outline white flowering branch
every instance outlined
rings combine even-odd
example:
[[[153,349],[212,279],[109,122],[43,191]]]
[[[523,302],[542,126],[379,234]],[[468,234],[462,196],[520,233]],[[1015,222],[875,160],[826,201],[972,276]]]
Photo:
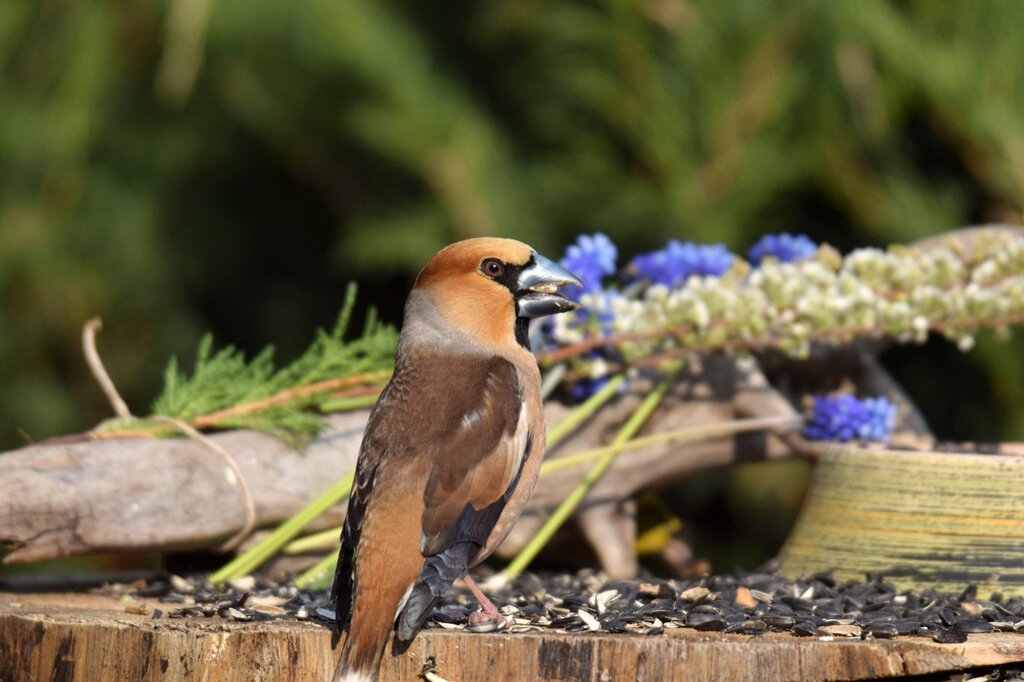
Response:
[[[1019,233],[991,231],[974,234],[969,241],[952,235],[944,244],[923,249],[900,247],[855,250],[843,259],[832,247],[822,246],[812,258],[783,264],[769,258],[755,269],[739,259],[722,277],[693,277],[676,289],[654,284],[636,299],[611,290],[582,296],[590,314],[586,322],[563,315],[554,320],[550,337],[564,347],[540,356],[543,363],[572,359],[575,371],[566,378],[604,375],[626,366],[656,363],[681,355],[714,350],[749,350],[778,349],[797,357],[806,357],[813,343],[840,344],[859,338],[890,338],[901,343],[923,343],[930,333],[940,333],[954,340],[962,350],[971,349],[975,332],[987,328],[1005,334],[1011,326],[1024,323],[1024,238]],[[616,348],[622,362],[596,361],[585,356],[597,348]]]

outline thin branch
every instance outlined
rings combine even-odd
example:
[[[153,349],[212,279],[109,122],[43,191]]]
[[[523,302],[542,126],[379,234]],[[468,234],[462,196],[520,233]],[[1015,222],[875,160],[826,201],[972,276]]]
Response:
[[[82,337],[84,354],[91,372],[106,396],[115,414],[122,419],[131,419],[132,415],[127,405],[119,394],[103,364],[96,347],[96,334],[102,327],[102,321],[98,316],[88,321],[84,326]]]
[[[197,441],[220,456],[227,465],[235,483],[242,494],[246,520],[242,528],[231,538],[220,547],[221,551],[228,551],[233,549],[245,539],[254,528],[257,518],[257,512],[253,496],[246,480],[233,456],[218,444],[185,422],[176,418],[160,415],[152,418],[167,422],[175,428],[180,430],[188,437]]]
[[[230,407],[207,414],[198,416],[191,423],[198,428],[207,428],[216,426],[218,421],[228,418],[248,414],[298,399],[324,392],[333,391],[349,386],[364,384],[372,386],[382,385],[392,375],[392,370],[382,370],[349,377],[335,378],[314,383],[298,388],[288,389],[263,399]],[[364,395],[367,393],[346,393],[345,396]]]
[[[299,398],[349,385],[389,378],[392,370],[384,370],[367,374],[318,382],[299,389],[289,389],[262,400],[195,417],[190,424],[197,429],[213,429],[222,427],[224,419],[249,414]],[[381,384],[367,385],[336,392],[322,407],[325,413],[372,405],[381,390]],[[167,436],[176,429],[171,424],[119,429],[115,431],[107,430],[111,423],[105,422],[99,429],[88,432],[83,440],[103,440],[125,438],[153,438]],[[141,419],[161,421],[161,414]]]

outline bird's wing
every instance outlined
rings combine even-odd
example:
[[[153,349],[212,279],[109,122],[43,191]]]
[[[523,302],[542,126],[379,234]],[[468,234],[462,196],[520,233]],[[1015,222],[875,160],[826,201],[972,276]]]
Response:
[[[441,424],[448,424],[442,441],[429,445],[427,451],[433,466],[425,488],[422,521],[421,550],[426,559],[398,617],[397,639],[408,641],[415,635],[436,603],[465,572],[485,544],[518,481],[526,457],[531,448],[531,436],[522,400],[522,393],[515,368],[503,359],[493,358],[477,382],[468,377],[466,386],[476,399],[466,412],[439,415]],[[452,400],[450,407],[458,406],[462,400]]]
[[[427,445],[427,455],[433,464],[424,494],[421,551],[426,556],[438,554],[459,540],[474,540],[482,546],[498,518],[494,506],[503,506],[505,497],[521,468],[528,438],[528,432],[517,373],[512,364],[502,358],[493,358],[475,381],[466,376],[464,398],[450,402],[448,413],[441,412],[436,415],[440,423],[446,425],[438,440]]]

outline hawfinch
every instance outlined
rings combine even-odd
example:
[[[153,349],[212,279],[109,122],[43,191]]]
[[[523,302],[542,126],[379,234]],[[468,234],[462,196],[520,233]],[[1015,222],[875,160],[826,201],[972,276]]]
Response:
[[[409,642],[453,583],[490,554],[507,535],[532,493],[543,455],[545,435],[538,366],[528,344],[529,319],[572,310],[578,306],[557,292],[559,286],[582,284],[574,275],[519,241],[479,237],[455,243],[441,250],[421,271],[406,303],[394,374],[371,413],[360,448],[332,593],[340,628],[349,630],[334,680],[375,680],[386,641],[397,622],[397,640]],[[468,581],[487,618],[499,618],[496,608]]]

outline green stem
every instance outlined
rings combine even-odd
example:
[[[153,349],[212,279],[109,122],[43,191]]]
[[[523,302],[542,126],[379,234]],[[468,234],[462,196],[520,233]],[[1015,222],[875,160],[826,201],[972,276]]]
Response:
[[[566,456],[544,462],[540,468],[539,476],[575,467],[605,456],[614,456],[623,452],[636,450],[683,441],[692,441],[718,437],[753,431],[769,430],[780,431],[798,427],[804,424],[804,418],[797,416],[734,420],[655,434]]]
[[[605,386],[581,404],[547,434],[546,446],[548,449],[552,448],[576,429],[614,396],[625,378],[625,374],[620,374],[611,378]]]
[[[333,573],[335,567],[339,556],[339,550],[336,549],[324,557],[310,568],[295,578],[294,584],[301,589],[307,588],[312,584],[318,582],[326,575]]]
[[[343,526],[337,526],[306,536],[297,539],[292,541],[282,548],[282,554],[289,555],[303,554],[328,548],[337,545]]]
[[[350,472],[299,512],[280,525],[264,540],[246,552],[240,555],[210,576],[210,581],[215,584],[220,584],[250,573],[272,557],[285,545],[302,531],[304,527],[336,503],[346,498],[351,490],[355,472]]]
[[[556,532],[575,510],[586,495],[612,464],[617,452],[603,454],[577,487],[559,506],[539,531],[504,570],[502,575],[506,579],[511,579],[517,576],[524,570]],[[658,406],[673,383],[682,366],[679,365],[668,372],[651,393],[646,396],[637,410],[633,413],[614,438],[611,445],[620,445],[631,439],[639,430]]]
[[[616,445],[610,445],[547,461],[541,465],[539,475],[543,476],[559,471],[576,467],[607,455],[617,455],[623,452],[645,449],[654,446],[719,437],[754,431],[771,430],[776,432],[799,427],[804,423],[803,417],[785,417],[743,419],[686,428],[633,439]],[[288,555],[304,554],[333,547],[337,544],[343,526],[337,526],[294,540],[281,549],[282,553]]]

